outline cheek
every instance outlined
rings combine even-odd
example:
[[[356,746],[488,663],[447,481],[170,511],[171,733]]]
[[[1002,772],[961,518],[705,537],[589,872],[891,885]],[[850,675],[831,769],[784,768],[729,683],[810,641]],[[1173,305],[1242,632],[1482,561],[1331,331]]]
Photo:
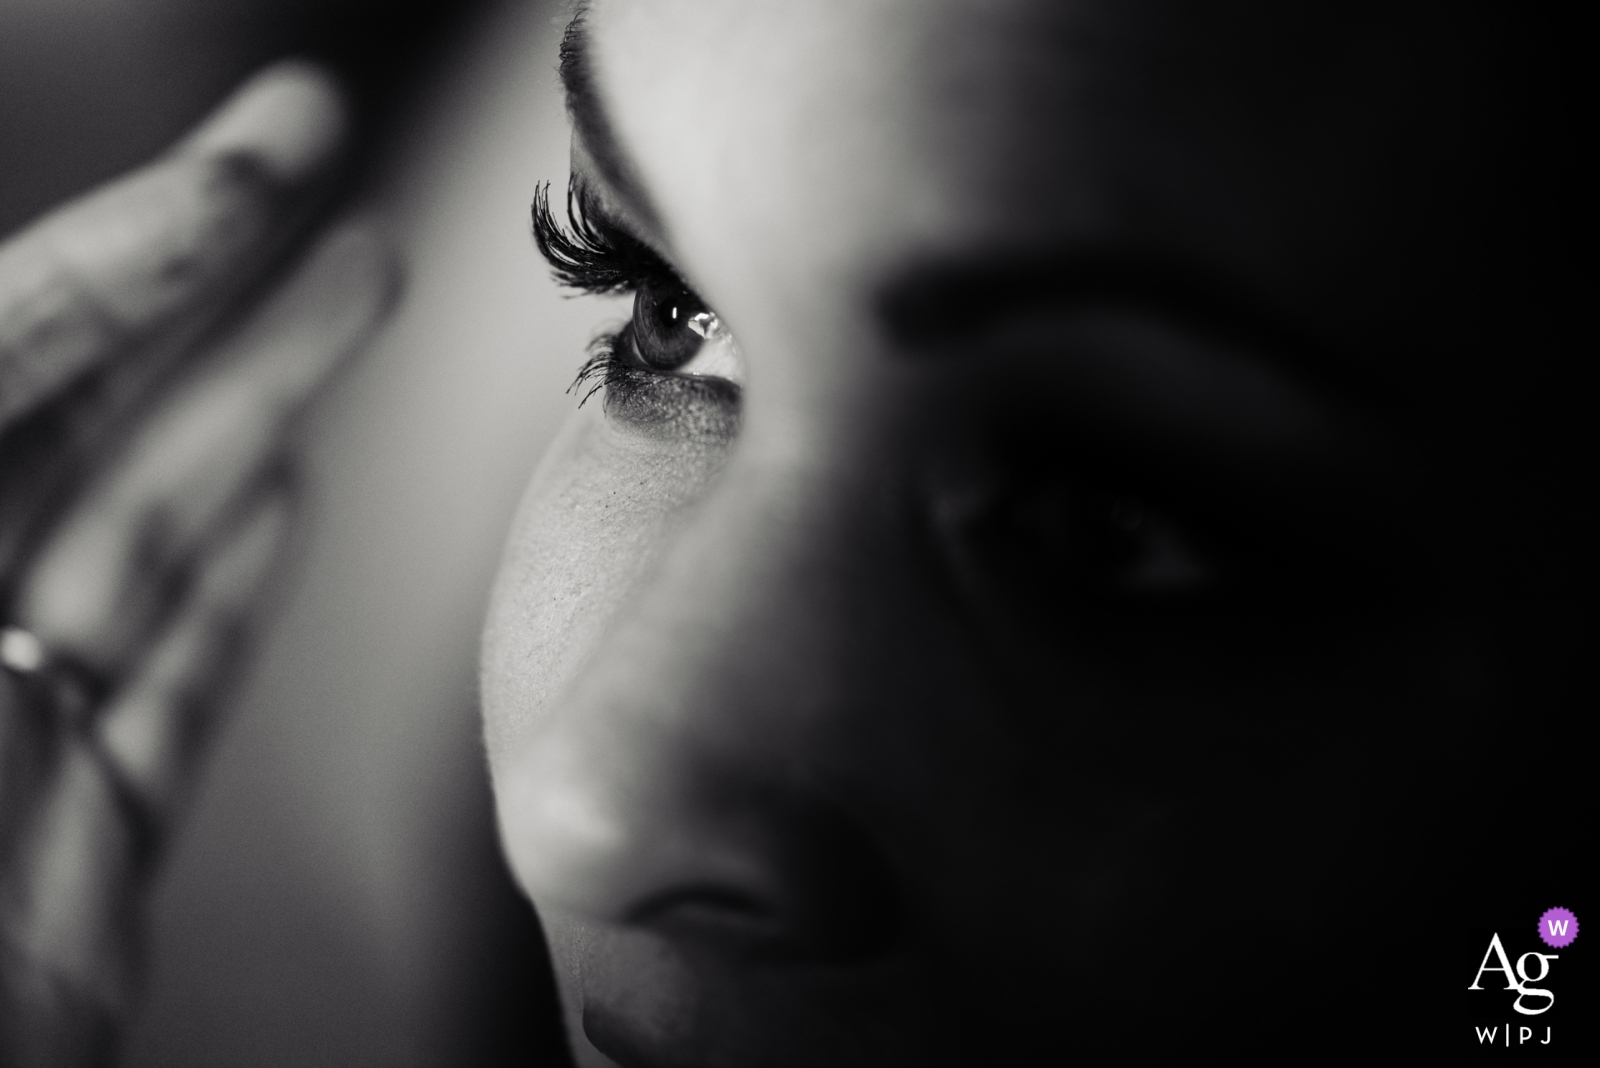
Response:
[[[722,465],[723,449],[641,439],[607,423],[597,403],[576,412],[557,438],[530,482],[511,532],[493,592],[482,648],[481,685],[487,747],[498,796],[503,770],[562,695],[669,541],[682,514],[704,494]],[[577,1068],[611,1064],[584,1042],[579,983],[587,930],[581,921],[541,909]],[[516,837],[519,811],[501,804],[502,833]]]
[[[563,429],[533,477],[516,518],[495,583],[483,641],[481,683],[487,746],[492,769],[496,774],[570,682],[669,541],[682,515],[702,496],[720,470],[727,451],[722,446],[664,441],[633,434],[607,421],[596,402],[577,412]]]

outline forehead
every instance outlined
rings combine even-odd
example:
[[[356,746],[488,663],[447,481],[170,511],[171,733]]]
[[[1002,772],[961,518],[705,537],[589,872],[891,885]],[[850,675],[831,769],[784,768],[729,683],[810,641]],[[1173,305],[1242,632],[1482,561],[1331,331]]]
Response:
[[[1398,167],[1390,148],[1396,130],[1445,128],[1417,117],[1425,96],[1405,87],[1428,82],[1422,37],[1402,19],[1360,21],[1333,5],[1103,3],[1054,0],[806,0],[756,5],[732,0],[598,0],[588,15],[588,52],[597,96],[679,264],[718,301],[754,286],[802,289],[825,299],[827,284],[847,291],[909,259],[1084,250],[1177,262],[1302,317],[1358,321],[1408,257],[1379,251],[1425,178]]]
[[[790,264],[831,258],[856,266],[910,247],[1035,241],[1051,231],[1083,233],[1102,225],[1110,212],[1097,171],[1100,156],[1077,106],[1086,65],[1073,62],[1075,7],[1014,2],[983,4],[940,2],[744,4],[701,0],[617,1],[598,4],[590,19],[595,78],[619,137],[660,209],[675,250],[693,259],[700,250],[720,262],[779,256]],[[737,268],[766,274],[782,264],[751,262]]]
[[[1007,150],[1043,127],[1057,134],[1072,111],[1069,89],[1076,73],[1066,57],[1060,16],[1041,15],[1034,6],[1018,4],[896,3],[814,3],[746,5],[700,0],[641,3],[621,0],[600,4],[591,19],[594,55],[604,93],[626,140],[666,196],[725,193],[728,186],[759,182],[771,204],[837,203],[854,198],[886,201],[884,185],[892,181],[898,225],[946,226],[961,223],[962,192],[1017,172]]]

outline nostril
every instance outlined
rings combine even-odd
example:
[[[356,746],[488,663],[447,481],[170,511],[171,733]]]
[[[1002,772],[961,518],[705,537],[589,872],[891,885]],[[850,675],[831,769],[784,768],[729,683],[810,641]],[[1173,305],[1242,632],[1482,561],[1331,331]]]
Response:
[[[833,802],[763,787],[708,788],[703,780],[686,789],[676,775],[638,775],[620,786],[615,772],[580,758],[588,751],[546,741],[535,758],[503,776],[497,794],[506,849],[520,882],[539,907],[729,952],[814,961],[860,960],[892,949],[903,933],[903,894],[886,853],[858,816]]]
[[[727,948],[768,949],[780,946],[786,941],[784,924],[777,910],[755,895],[729,888],[710,885],[669,890],[646,900],[629,912],[623,922],[629,925],[650,928],[668,937],[717,944]]]
[[[761,871],[757,892],[723,881],[685,882],[653,892],[625,913],[625,924],[647,928],[673,939],[694,942],[725,951],[793,959],[844,961],[872,956],[890,950],[902,934],[903,909],[897,883],[883,854],[857,824],[838,814],[814,811],[779,815],[768,809],[755,842],[746,836],[741,851],[749,866],[744,869]]]

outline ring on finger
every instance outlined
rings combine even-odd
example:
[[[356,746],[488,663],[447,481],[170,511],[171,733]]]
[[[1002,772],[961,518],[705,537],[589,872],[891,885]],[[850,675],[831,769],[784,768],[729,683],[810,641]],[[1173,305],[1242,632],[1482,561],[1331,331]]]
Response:
[[[0,667],[13,676],[42,712],[63,726],[81,728],[87,725],[108,691],[107,685],[98,673],[70,654],[51,649],[35,632],[24,626],[12,624],[0,628]]]

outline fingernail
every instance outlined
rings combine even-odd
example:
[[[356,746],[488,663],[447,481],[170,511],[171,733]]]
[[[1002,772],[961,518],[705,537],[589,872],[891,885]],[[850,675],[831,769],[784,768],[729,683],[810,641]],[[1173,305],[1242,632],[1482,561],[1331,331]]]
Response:
[[[344,137],[350,119],[342,95],[329,74],[304,61],[285,61],[269,67],[251,78],[201,124],[182,148],[204,154],[245,153],[259,160],[273,176],[286,184],[298,184],[316,173],[333,155]]]

